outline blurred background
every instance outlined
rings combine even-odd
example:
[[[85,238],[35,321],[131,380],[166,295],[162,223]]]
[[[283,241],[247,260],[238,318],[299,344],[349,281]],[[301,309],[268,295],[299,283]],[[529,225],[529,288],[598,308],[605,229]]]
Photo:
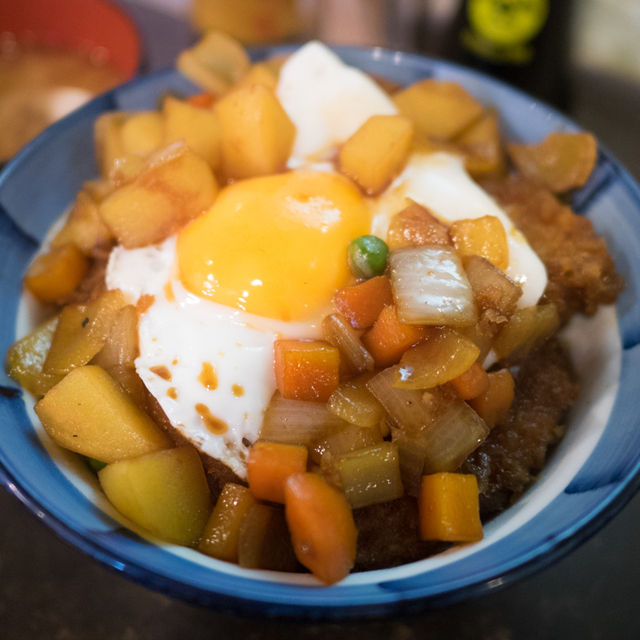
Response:
[[[200,31],[210,28],[224,29],[248,45],[303,41],[313,36],[329,43],[388,47],[442,57],[488,72],[516,85],[564,111],[609,147],[638,180],[640,173],[640,0],[112,0],[0,0],[0,162],[9,159],[23,144],[50,123],[98,93],[137,74],[172,67],[178,52],[194,43]],[[476,600],[412,618],[361,623],[317,624],[276,620],[258,621],[197,609],[132,584],[67,547],[6,492],[0,490],[0,639],[121,640],[224,637],[228,640],[292,637],[337,639],[366,634],[370,640],[458,639],[509,640],[518,638],[615,639],[640,638],[640,545],[637,534],[640,524],[640,497],[636,497],[621,515],[579,550],[536,576]]]

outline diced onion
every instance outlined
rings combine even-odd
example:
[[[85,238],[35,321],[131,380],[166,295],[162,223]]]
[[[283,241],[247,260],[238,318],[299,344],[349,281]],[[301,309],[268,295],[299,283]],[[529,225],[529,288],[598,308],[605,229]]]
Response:
[[[260,438],[268,441],[285,444],[298,444],[307,445],[321,438],[338,429],[346,427],[350,424],[329,411],[324,403],[310,402],[285,399],[277,391],[272,398],[269,405],[266,409],[260,434]]]
[[[404,247],[391,252],[389,258],[390,274],[394,299],[400,321],[411,324],[467,326],[476,323],[477,317],[473,294],[460,260],[453,248],[442,245],[424,245],[415,247]]]
[[[365,385],[373,376],[373,372],[367,372],[351,380],[341,383],[336,391],[332,394],[327,403],[328,409],[341,418],[354,425],[370,428],[377,426],[385,415],[384,409]]]
[[[363,345],[358,334],[344,316],[340,314],[332,314],[324,318],[323,323],[323,330],[325,339],[331,344],[339,349],[341,357],[348,364],[350,369],[354,372],[372,371],[374,368],[374,361],[372,356]]]

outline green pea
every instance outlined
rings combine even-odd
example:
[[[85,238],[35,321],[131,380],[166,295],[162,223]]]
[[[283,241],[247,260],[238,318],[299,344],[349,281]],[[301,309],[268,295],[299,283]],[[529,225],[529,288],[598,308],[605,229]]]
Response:
[[[92,471],[96,473],[103,469],[103,468],[107,466],[107,463],[91,458],[88,457],[86,460],[89,467]]]
[[[364,235],[357,238],[350,243],[349,250],[349,260],[350,268],[357,277],[368,278],[383,274],[386,268],[389,250],[388,246],[383,240],[376,236],[372,235]]]

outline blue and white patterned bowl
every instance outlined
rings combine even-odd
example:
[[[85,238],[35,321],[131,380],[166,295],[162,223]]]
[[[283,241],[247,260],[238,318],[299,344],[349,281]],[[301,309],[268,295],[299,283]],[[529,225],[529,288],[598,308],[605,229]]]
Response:
[[[570,335],[583,384],[582,398],[571,416],[569,432],[535,486],[516,504],[485,527],[485,538],[481,543],[402,567],[353,575],[332,588],[321,587],[308,575],[289,576],[261,571],[246,571],[186,549],[153,541],[122,526],[122,520],[100,495],[94,477],[73,465],[69,456],[39,437],[30,401],[3,372],[0,386],[0,482],[61,537],[105,565],[148,587],[188,601],[222,609],[323,618],[363,615],[379,616],[440,605],[485,592],[546,565],[587,539],[624,506],[640,485],[640,348],[640,305],[638,297],[640,266],[640,188],[606,149],[600,149],[596,171],[574,198],[574,209],[591,219],[599,233],[603,235],[628,286],[614,309],[607,309],[592,321],[578,320]],[[197,89],[177,73],[169,72],[131,82],[102,96],[47,130],[21,152],[0,176],[0,353],[4,353],[29,321],[30,309],[22,297],[22,274],[52,224],[69,205],[84,181],[97,176],[92,134],[93,122],[104,110],[154,109],[159,96],[169,89],[191,94]],[[480,74],[453,65],[417,56],[386,51],[344,48],[337,51],[349,63],[403,84],[429,76],[457,81],[487,105],[494,106],[501,114],[505,134],[511,139],[534,143],[552,130],[577,130],[569,120],[533,99]]]

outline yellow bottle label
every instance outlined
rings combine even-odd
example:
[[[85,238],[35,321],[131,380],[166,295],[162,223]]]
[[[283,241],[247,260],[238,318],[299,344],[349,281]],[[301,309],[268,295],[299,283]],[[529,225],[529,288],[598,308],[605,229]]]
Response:
[[[481,57],[496,62],[512,64],[523,64],[529,62],[534,54],[530,43],[540,32],[547,21],[549,10],[549,0],[467,0],[467,16],[470,28],[461,33],[463,45]]]

